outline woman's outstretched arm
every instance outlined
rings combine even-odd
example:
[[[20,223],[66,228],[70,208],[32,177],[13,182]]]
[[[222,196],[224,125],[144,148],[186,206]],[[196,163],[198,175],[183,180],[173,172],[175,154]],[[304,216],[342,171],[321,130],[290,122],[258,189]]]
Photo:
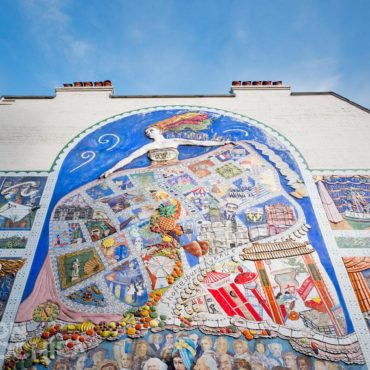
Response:
[[[203,140],[195,140],[179,138],[173,138],[175,139],[171,139],[171,141],[175,142],[179,145],[185,145],[204,146],[220,146],[228,144],[232,144],[232,142],[228,140],[226,141]]]
[[[126,157],[120,161],[111,168],[103,173],[103,174],[98,177],[100,178],[106,178],[114,172],[120,168],[121,168],[127,165],[144,154],[146,154],[152,147],[151,143],[146,145],[145,145],[132,153],[132,154],[127,157]]]

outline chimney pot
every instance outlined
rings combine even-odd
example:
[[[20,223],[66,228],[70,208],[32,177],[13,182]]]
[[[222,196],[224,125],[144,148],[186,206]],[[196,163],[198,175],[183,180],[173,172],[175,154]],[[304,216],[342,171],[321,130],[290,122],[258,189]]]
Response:
[[[261,86],[262,85],[262,81],[253,81],[252,85],[257,86]]]
[[[250,81],[243,81],[242,84],[244,86],[251,86],[252,82]]]
[[[232,86],[241,86],[242,82],[241,84],[241,81],[232,81]]]
[[[278,86],[282,85],[282,81],[274,81],[273,84],[274,86]]]

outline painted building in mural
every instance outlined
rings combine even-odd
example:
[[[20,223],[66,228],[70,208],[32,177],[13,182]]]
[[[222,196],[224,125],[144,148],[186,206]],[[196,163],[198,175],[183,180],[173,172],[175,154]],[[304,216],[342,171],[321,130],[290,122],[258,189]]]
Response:
[[[333,93],[292,93],[289,87],[280,84],[248,85],[235,82],[230,94],[207,96],[116,96],[111,86],[67,86],[56,89],[56,97],[3,97],[0,102],[0,170],[0,260],[2,353],[6,369],[42,368],[67,369],[281,369],[365,369],[370,363],[369,309],[370,305],[369,259],[370,237],[369,162],[368,145],[370,116],[368,110]],[[9,138],[18,125],[22,133],[11,144]]]

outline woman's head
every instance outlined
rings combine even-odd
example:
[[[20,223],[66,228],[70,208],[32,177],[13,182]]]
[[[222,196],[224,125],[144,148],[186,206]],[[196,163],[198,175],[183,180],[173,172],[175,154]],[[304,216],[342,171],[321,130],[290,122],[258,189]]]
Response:
[[[175,370],[186,370],[186,367],[182,358],[179,351],[176,351],[173,355],[173,365]]]
[[[261,354],[265,352],[265,346],[263,342],[259,340],[258,339],[255,343],[255,344],[254,348],[256,352],[261,353]]]
[[[135,348],[135,353],[136,357],[143,357],[147,355],[148,349],[148,343],[142,340],[140,340],[136,343]]]
[[[192,366],[195,355],[196,357],[196,352],[194,342],[188,338],[184,338],[177,341],[174,346],[173,355],[173,363],[176,370],[190,370]],[[179,356],[181,359],[180,361]]]
[[[145,130],[145,133],[149,138],[154,139],[158,137],[162,137],[162,130],[160,128],[153,126],[151,126]]]
[[[240,339],[236,339],[233,344],[233,348],[235,352],[236,355],[241,355],[247,352],[249,352],[249,346],[247,342]]]
[[[211,349],[213,345],[212,337],[208,336],[203,336],[200,342],[201,346],[201,347],[203,351],[204,352]]]
[[[218,354],[226,354],[228,351],[228,342],[226,338],[224,337],[218,337],[216,340],[215,345],[215,349]]]

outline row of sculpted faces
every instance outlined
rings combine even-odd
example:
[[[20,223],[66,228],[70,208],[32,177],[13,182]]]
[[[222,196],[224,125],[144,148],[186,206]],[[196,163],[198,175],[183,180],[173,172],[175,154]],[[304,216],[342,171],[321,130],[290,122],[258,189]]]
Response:
[[[129,369],[134,370],[280,370],[284,369],[299,370],[306,370],[321,369],[336,370],[345,369],[341,365],[327,362],[297,353],[285,342],[278,339],[248,341],[241,339],[236,339],[224,337],[214,337],[193,332],[187,333],[182,332],[175,334],[170,331],[163,334],[159,333],[151,334],[148,339],[131,340],[127,339],[114,343],[113,346],[106,343],[90,352],[81,355],[71,360],[61,359],[52,364],[52,368],[58,370],[74,369],[107,370]]]

